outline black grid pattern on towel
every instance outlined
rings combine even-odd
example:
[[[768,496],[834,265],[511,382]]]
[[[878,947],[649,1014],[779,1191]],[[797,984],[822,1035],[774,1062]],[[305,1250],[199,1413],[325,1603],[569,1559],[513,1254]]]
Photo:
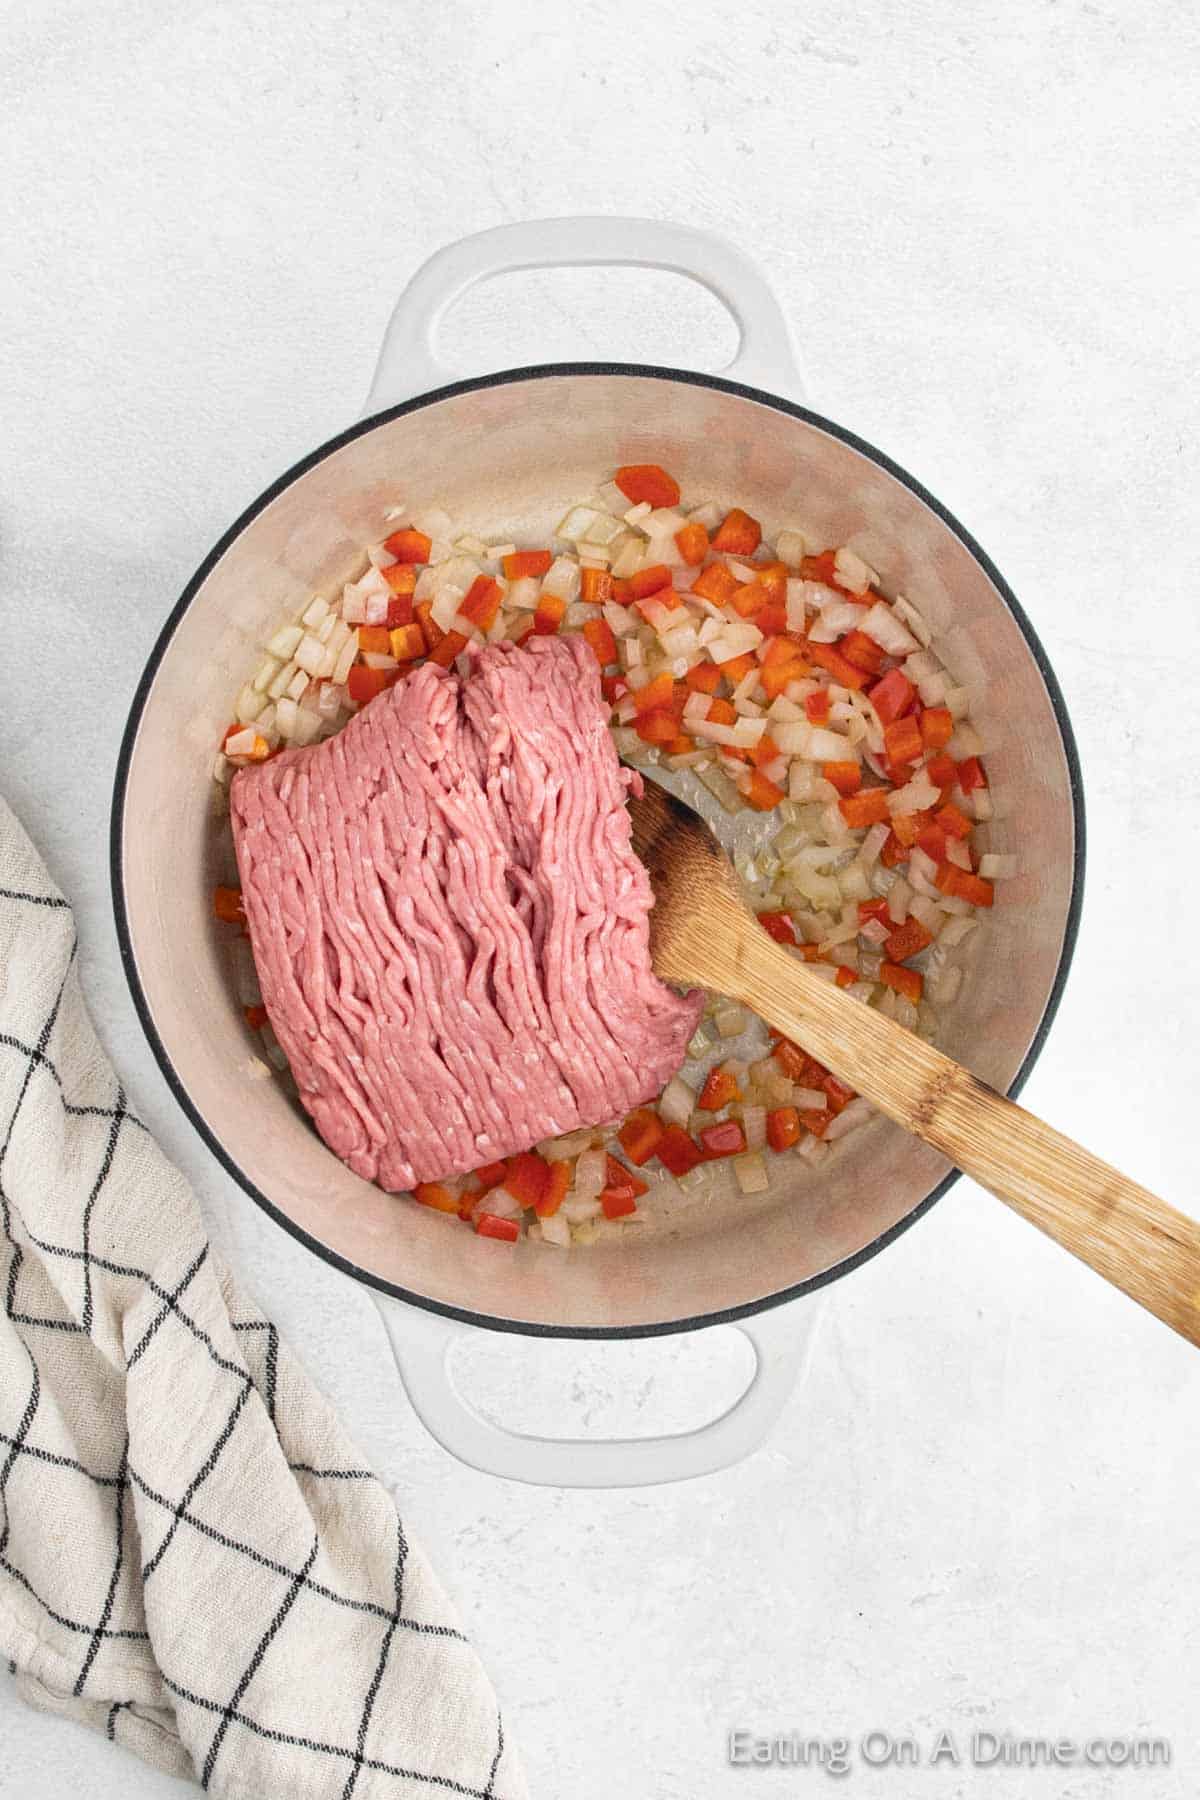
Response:
[[[112,1259],[93,1249],[123,1132],[143,1129],[114,1076],[108,1104],[81,1104],[71,1098],[71,1072],[56,1060],[56,1030],[76,961],[73,941],[65,971],[34,1039],[0,1031],[0,1057],[20,1059],[15,1105],[0,1125],[0,1247],[5,1317],[28,1361],[28,1383],[0,1424],[0,1572],[19,1585],[49,1620],[79,1641],[73,1696],[108,1703],[104,1721],[107,1736],[117,1742],[134,1702],[93,1685],[102,1647],[111,1640],[149,1642],[147,1631],[115,1622],[120,1584],[138,1550],[129,1540],[127,1509],[135,1492],[163,1517],[162,1533],[145,1551],[139,1582],[168,1579],[172,1546],[190,1533],[277,1580],[271,1615],[246,1622],[246,1654],[229,1688],[211,1692],[212,1669],[159,1669],[162,1686],[178,1705],[211,1717],[212,1731],[198,1779],[206,1790],[240,1732],[306,1754],[344,1775],[343,1800],[351,1800],[364,1769],[424,1791],[464,1796],[468,1800],[503,1800],[495,1785],[505,1743],[502,1721],[497,1715],[488,1759],[474,1784],[434,1768],[405,1767],[388,1759],[385,1746],[370,1749],[371,1726],[391,1669],[403,1680],[392,1655],[397,1639],[407,1632],[448,1642],[471,1654],[465,1636],[452,1626],[405,1616],[404,1579],[408,1548],[397,1517],[391,1605],[340,1593],[312,1574],[321,1549],[319,1492],[322,1484],[370,1482],[376,1478],[364,1467],[321,1467],[289,1460],[290,1475],[304,1485],[317,1527],[302,1566],[294,1568],[204,1521],[194,1504],[255,1397],[274,1426],[279,1343],[274,1325],[259,1316],[230,1321],[238,1342],[259,1352],[242,1363],[220,1353],[209,1334],[187,1309],[188,1295],[210,1256],[207,1243],[191,1253],[169,1286],[136,1264]],[[130,1461],[128,1438],[114,1468],[96,1469],[38,1438],[43,1385],[38,1351],[44,1334],[51,1334],[57,1357],[91,1354],[97,1291],[110,1279],[138,1282],[160,1303],[127,1354],[126,1373],[153,1351],[165,1321],[173,1320],[209,1358],[225,1389],[225,1401],[192,1471],[180,1474],[174,1495],[160,1493]],[[347,1610],[377,1618],[381,1636],[364,1684],[353,1741],[325,1741],[313,1720],[298,1716],[287,1729],[258,1717],[248,1692],[259,1669],[285,1636],[301,1595],[339,1613]],[[110,1521],[109,1576],[97,1616],[74,1619],[53,1605],[18,1564],[5,1492],[23,1458],[61,1479],[63,1517],[76,1505],[71,1486],[98,1490]],[[25,1106],[46,1103],[47,1093],[67,1118],[106,1120],[79,1225],[79,1241],[59,1244],[42,1238],[15,1216],[4,1176],[15,1128]],[[81,1318],[32,1310],[22,1302],[23,1277],[35,1253],[45,1265],[73,1265],[82,1272]],[[69,909],[61,897],[0,886],[0,907],[30,907],[54,913]],[[63,1333],[79,1339],[79,1351],[66,1349]]]

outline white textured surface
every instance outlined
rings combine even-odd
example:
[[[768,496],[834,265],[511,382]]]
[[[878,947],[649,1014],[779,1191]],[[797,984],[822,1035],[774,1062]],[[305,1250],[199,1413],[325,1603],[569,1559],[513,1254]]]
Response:
[[[9,3],[0,10],[0,331],[0,683],[4,786],[80,907],[86,980],[101,1027],[142,1111],[202,1191],[212,1223],[404,1501],[491,1663],[541,1796],[605,1800],[616,1790],[668,1800],[814,1792],[821,1777],[727,1768],[722,1734],[731,1724],[825,1733],[991,1726],[1053,1735],[1163,1733],[1175,1744],[1167,1773],[854,1771],[855,1793],[1072,1797],[1195,1794],[1200,1370],[1195,1355],[965,1183],[892,1250],[831,1291],[812,1375],[765,1451],[728,1475],[666,1491],[589,1495],[514,1488],[463,1472],[430,1443],[399,1393],[371,1302],[256,1214],[205,1155],[144,1050],[118,966],[107,895],[105,836],[112,763],[129,695],[161,619],[201,555],[264,483],[356,412],[393,295],[424,255],[451,236],[523,215],[624,210],[722,225],[765,259],[803,349],[815,404],[909,465],[978,535],[1023,598],[1059,672],[1080,737],[1090,803],[1092,871],[1075,974],[1028,1101],[1162,1192],[1194,1205],[1195,876],[1171,847],[1196,810],[1191,700],[1172,718],[1164,681],[1197,655],[1196,121],[1197,28],[1191,8],[1126,0],[867,6],[579,5],[571,30],[515,7],[231,4]],[[730,336],[712,308],[667,278],[528,278],[462,307],[447,354],[464,372],[575,353],[712,363]],[[101,1742],[25,1713],[0,1683],[0,1792],[48,1800],[84,1784],[94,1800],[178,1792]],[[673,1366],[712,1367],[720,1347],[666,1344],[582,1360],[558,1418],[662,1417]],[[499,1401],[547,1351],[508,1339],[495,1345]],[[1129,955],[1135,919],[1154,947],[1139,967]]]

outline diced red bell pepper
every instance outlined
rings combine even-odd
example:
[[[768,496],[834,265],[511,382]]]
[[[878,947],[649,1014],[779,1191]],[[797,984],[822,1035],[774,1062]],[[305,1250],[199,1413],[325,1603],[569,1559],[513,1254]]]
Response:
[[[641,740],[651,745],[665,746],[671,743],[678,734],[678,725],[672,713],[659,711],[641,714],[635,722],[635,730]]]
[[[858,902],[858,915],[860,926],[872,921],[884,924],[890,928],[890,915],[886,896]]]
[[[738,586],[729,598],[728,604],[743,619],[754,619],[761,611],[767,603],[766,593],[756,581]]]
[[[572,1164],[565,1160],[556,1160],[549,1163],[547,1176],[543,1193],[533,1204],[538,1217],[552,1217],[560,1208],[570,1185]]]
[[[632,1194],[614,1193],[605,1188],[599,1196],[600,1204],[605,1218],[611,1220],[634,1213],[636,1209],[636,1200]]]
[[[941,892],[980,907],[991,907],[994,902],[994,888],[991,882],[972,873],[959,869],[956,865],[946,862],[939,867],[936,878],[936,885]]]
[[[243,1013],[247,1026],[253,1031],[261,1031],[268,1021],[268,1015],[265,1006],[260,1004],[244,1006]]]
[[[806,695],[803,702],[806,718],[811,724],[820,725],[827,723],[830,711],[830,697],[828,688],[823,687]]]
[[[717,1112],[738,1098],[740,1093],[736,1077],[731,1071],[714,1068],[709,1072],[697,1102],[698,1110],[709,1112]]]
[[[566,611],[566,600],[560,596],[542,593],[539,598],[533,621],[533,632],[537,635],[553,635],[557,633]]]
[[[704,1155],[686,1131],[674,1124],[663,1128],[655,1153],[662,1164],[673,1175],[677,1177],[690,1173],[704,1159]]]
[[[920,719],[920,727],[922,740],[927,750],[938,751],[944,748],[953,734],[954,728],[954,719],[949,710],[943,707],[931,707],[923,709]]]
[[[904,923],[893,928],[886,941],[885,948],[887,958],[893,963],[898,964],[906,962],[926,949],[933,941],[932,933],[914,917],[910,917]]]
[[[836,1115],[828,1108],[817,1110],[805,1110],[800,1112],[800,1120],[807,1131],[818,1138],[823,1138],[833,1120]]]
[[[794,923],[790,915],[786,911],[778,910],[757,914],[759,922],[775,941],[794,946],[798,941]]]
[[[630,1114],[618,1133],[618,1139],[628,1159],[636,1166],[642,1166],[654,1155],[664,1135],[664,1127],[657,1113],[648,1108],[639,1108]]]
[[[393,595],[399,598],[412,597],[415,591],[417,576],[415,567],[411,564],[398,562],[380,570]]]
[[[550,1165],[536,1152],[521,1152],[507,1159],[503,1185],[525,1208],[535,1207],[546,1194],[550,1175]]]
[[[938,809],[934,816],[934,823],[950,837],[961,840],[969,837],[972,827],[972,821],[966,817],[954,803],[948,803]]]
[[[841,1112],[850,1101],[856,1097],[856,1091],[842,1082],[829,1071],[823,1071],[818,1084],[826,1094],[829,1108],[836,1114]]]
[[[732,725],[738,716],[732,702],[723,697],[716,696],[711,699],[706,717],[712,722],[727,725]]]
[[[798,658],[792,661],[776,663],[770,666],[763,665],[760,679],[767,700],[772,701],[784,693],[792,681],[802,680],[811,673],[811,666]]]
[[[756,811],[768,811],[780,804],[786,797],[784,790],[756,769],[752,774],[744,796],[747,804]]]
[[[917,971],[889,961],[884,961],[880,967],[878,978],[882,984],[896,991],[915,1005],[920,1000],[923,990],[923,976]]]
[[[412,622],[389,631],[389,641],[391,653],[399,663],[411,662],[425,654],[424,638],[420,626]]]
[[[965,795],[988,785],[984,769],[978,757],[971,757],[957,763],[958,784]]]
[[[765,588],[773,600],[785,600],[789,575],[788,565],[781,561],[755,563],[756,573],[755,580]]]
[[[429,536],[413,528],[404,528],[390,535],[384,542],[384,547],[400,564],[422,564],[428,561],[432,541]]]
[[[423,1182],[416,1185],[412,1191],[414,1199],[419,1203],[445,1213],[458,1213],[460,1204],[459,1197],[443,1184],[434,1182]]]
[[[834,984],[840,988],[847,988],[855,983],[859,978],[857,970],[845,965],[838,965]]]
[[[837,646],[808,640],[806,652],[811,660],[827,670],[838,684],[854,691],[862,690],[870,678],[866,672],[844,657]]]
[[[513,551],[502,558],[502,566],[504,575],[511,580],[533,577],[542,577],[549,569],[554,559],[551,551],[543,549]]]
[[[893,668],[868,690],[868,697],[874,706],[881,723],[885,726],[904,715],[910,709],[916,694],[915,688],[900,668]]]
[[[818,581],[825,585],[836,585],[836,551],[827,550],[817,555],[802,558],[800,566],[800,574],[803,579]]]
[[[713,695],[721,681],[721,670],[717,665],[710,662],[701,662],[688,669],[685,679],[686,686],[692,691]]]
[[[718,605],[724,605],[740,584],[727,565],[718,561],[705,568],[692,584],[691,592]]]
[[[781,1036],[773,1045],[771,1054],[789,1080],[802,1087],[819,1087],[827,1073],[823,1066],[790,1040]]]
[[[921,756],[923,750],[919,725],[916,719],[910,716],[904,716],[895,719],[885,725],[884,738],[886,755],[892,763],[904,765],[914,762]]]
[[[630,590],[634,599],[645,599],[655,595],[672,586],[672,576],[670,568],[662,563],[636,572],[630,578]]]
[[[846,824],[855,829],[865,828],[880,823],[887,822],[890,816],[887,804],[887,792],[882,786],[863,790],[841,799],[838,804]]]
[[[839,640],[838,648],[841,654],[856,666],[873,675],[878,673],[885,653],[882,647],[864,631],[856,628]]]
[[[375,698],[388,687],[389,670],[372,668],[357,663],[349,671],[347,679],[347,691],[349,699],[357,704],[362,705]]]
[[[606,1176],[605,1187],[601,1196],[602,1202],[604,1194],[629,1198],[635,1200],[648,1192],[648,1184],[610,1153],[606,1153]]]
[[[919,848],[937,864],[946,860],[947,847],[948,843],[947,834],[938,826],[930,822],[923,825],[918,833],[916,841]]]
[[[847,797],[858,792],[861,786],[861,767],[855,760],[827,762],[822,765],[822,777],[834,787],[840,796]]]
[[[604,617],[586,619],[582,628],[582,633],[595,655],[598,662],[602,668],[615,664],[618,658],[616,638]]]
[[[675,543],[686,564],[690,566],[698,566],[702,564],[709,548],[709,535],[705,526],[698,522],[687,522],[675,535]]]
[[[740,1154],[746,1150],[746,1140],[744,1130],[739,1119],[727,1119],[702,1128],[699,1133],[699,1140],[707,1159],[714,1159]]]
[[[893,828],[884,843],[880,853],[880,860],[883,866],[889,868],[895,868],[905,863],[908,859],[908,849],[897,836]]]
[[[752,765],[756,768],[762,769],[778,759],[781,753],[777,745],[768,733],[764,733],[756,745],[749,747],[749,758]]]
[[[601,677],[601,687],[604,697],[610,706],[615,706],[628,690],[628,684],[624,676],[613,674],[606,674]]]
[[[483,1166],[474,1172],[474,1178],[479,1184],[479,1192],[485,1192],[496,1186],[500,1185],[504,1180],[507,1172],[507,1163],[503,1161],[498,1161]]]
[[[467,646],[466,636],[452,629],[440,639],[435,649],[430,652],[429,660],[440,666],[448,668],[452,665],[455,659]]]
[[[613,579],[609,570],[593,567],[588,567],[581,570],[580,600],[588,603],[602,604],[613,599]]]
[[[386,628],[390,631],[414,623],[414,603],[411,595],[394,594],[389,598],[385,622]],[[424,651],[424,634],[422,631],[422,649],[420,653]]]
[[[932,783],[945,793],[955,785],[958,779],[957,766],[949,755],[942,753],[930,758],[925,765],[925,772]],[[929,714],[927,710],[922,716],[923,721]]]
[[[723,674],[734,687],[752,671],[757,668],[757,660],[753,652],[747,652],[741,656],[731,659],[720,665]]]
[[[773,1151],[781,1153],[794,1146],[799,1140],[801,1132],[800,1114],[795,1107],[787,1106],[768,1111],[766,1121],[767,1143]]]
[[[634,690],[634,702],[637,713],[641,714],[659,711],[671,706],[675,695],[675,685],[670,673],[663,672],[638,689]]]
[[[432,601],[425,600],[415,603],[414,610],[424,638],[427,651],[432,652],[439,644],[444,634],[432,616]]]
[[[486,633],[494,623],[499,611],[502,597],[500,586],[493,578],[481,574],[474,581],[460,605],[459,612],[482,632]]]
[[[362,625],[357,628],[358,649],[362,653],[390,655],[390,640],[386,626],[372,626]]]
[[[920,833],[930,823],[930,815],[926,812],[896,814],[892,815],[892,830],[901,843],[909,849],[918,842]]]
[[[680,498],[679,484],[659,465],[624,465],[616,471],[614,483],[633,505],[648,503],[655,509],[677,506]]]
[[[733,508],[725,517],[712,539],[712,549],[720,553],[749,557],[757,549],[762,537],[761,523],[739,508]]]
[[[501,1241],[516,1242],[520,1235],[519,1221],[511,1218],[501,1218],[486,1212],[481,1212],[475,1216],[474,1227],[476,1234]]]
[[[799,653],[799,646],[795,640],[783,635],[775,635],[769,639],[759,658],[760,668],[764,671],[776,665],[789,663],[796,659]]]

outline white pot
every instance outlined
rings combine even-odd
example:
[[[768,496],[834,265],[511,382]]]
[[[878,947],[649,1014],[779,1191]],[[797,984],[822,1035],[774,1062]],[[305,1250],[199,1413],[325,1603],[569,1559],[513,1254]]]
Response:
[[[654,461],[671,468],[689,496],[735,500],[774,528],[799,522],[825,543],[849,543],[931,619],[942,654],[971,693],[1004,846],[1019,850],[1023,875],[1001,887],[997,908],[971,940],[968,979],[943,1028],[942,1045],[1000,1091],[1013,1090],[1039,1048],[1066,974],[1082,875],[1082,816],[1077,766],[1062,698],[1031,626],[991,562],[943,507],[880,452],[784,397],[799,386],[782,315],[758,271],[732,247],[703,233],[638,220],[549,221],[484,233],[441,252],[414,277],[391,323],[364,420],[290,469],[235,523],[198,571],[169,617],[137,691],[119,764],[113,816],[114,893],[125,965],[147,1033],[177,1097],[220,1160],[255,1200],[319,1254],[382,1290],[437,1313],[500,1329],[574,1336],[656,1334],[746,1316],[822,1285],[877,1251],[926,1208],[953,1177],[943,1157],[882,1119],[861,1130],[818,1172],[790,1158],[774,1161],[771,1191],[746,1199],[728,1184],[700,1207],[679,1205],[614,1242],[569,1254],[528,1242],[508,1249],[358,1179],[327,1150],[275,1081],[247,1078],[252,1051],[230,981],[225,930],[210,917],[213,882],[228,875],[212,805],[211,764],[237,688],[258,663],[261,643],[313,593],[336,589],[389,526],[390,505],[444,506],[461,530],[544,543],[569,501],[586,495],[619,463]],[[725,377],[590,363],[517,370],[446,386],[432,346],[439,316],[468,285],[505,269],[579,263],[641,263],[690,273],[722,298],[742,328],[742,349]],[[622,1463],[627,1479],[659,1479],[728,1462],[764,1430],[787,1388],[766,1366],[744,1402],[683,1453],[638,1445]],[[532,1459],[460,1420],[443,1383],[441,1339],[424,1357],[427,1420],[470,1459],[529,1479]],[[613,1466],[580,1469],[588,1447],[570,1447],[573,1463],[543,1459],[531,1478],[611,1480]]]

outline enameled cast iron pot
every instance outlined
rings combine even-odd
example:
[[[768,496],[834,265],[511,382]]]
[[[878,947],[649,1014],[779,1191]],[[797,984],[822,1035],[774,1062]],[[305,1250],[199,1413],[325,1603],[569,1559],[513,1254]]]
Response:
[[[211,909],[220,827],[212,808],[211,765],[233,695],[260,658],[260,644],[315,592],[332,592],[360,566],[363,545],[386,536],[390,505],[444,506],[461,530],[545,543],[569,502],[587,495],[618,463],[662,462],[692,496],[736,500],[774,529],[798,521],[826,543],[850,543],[935,625],[935,646],[967,688],[984,741],[1001,845],[1021,852],[1021,870],[972,946],[964,992],[944,1020],[943,1046],[1002,1092],[1020,1086],[1042,1044],[1069,965],[1081,886],[1084,829],[1078,767],[1062,695],[1028,620],[985,553],[933,497],[878,450],[795,403],[799,380],[781,310],[756,267],[728,243],[691,229],[638,220],[576,219],[502,227],[444,249],[417,273],[392,316],[363,420],[289,469],[228,531],[191,580],[166,622],[136,692],[118,766],[112,824],[113,889],[122,954],[139,1014],[170,1086],[211,1149],[252,1198],[320,1256],[407,1305],[382,1307],[415,1404],[435,1434],[465,1460],[520,1479],[575,1483],[659,1481],[732,1462],[761,1438],[789,1390],[813,1303],[751,1326],[759,1370],[742,1400],[717,1422],[679,1438],[577,1446],[518,1437],[479,1417],[460,1400],[446,1372],[447,1318],[502,1330],[576,1337],[639,1336],[745,1319],[832,1281],[883,1247],[943,1193],[955,1175],[938,1153],[881,1119],[870,1123],[818,1172],[780,1158],[768,1193],[747,1200],[725,1187],[699,1209],[671,1212],[612,1243],[569,1255],[531,1242],[503,1248],[358,1179],[325,1148],[276,1083],[245,1079],[250,1049]],[[448,385],[433,352],[439,319],[470,285],[507,270],[576,264],[643,264],[692,276],[723,300],[741,330],[740,352],[722,378],[649,367],[575,363],[518,369]]]

